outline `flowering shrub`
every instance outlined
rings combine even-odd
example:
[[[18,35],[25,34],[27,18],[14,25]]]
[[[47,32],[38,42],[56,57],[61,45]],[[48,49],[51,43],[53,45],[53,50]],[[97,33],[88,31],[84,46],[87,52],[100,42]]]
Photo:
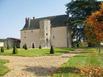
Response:
[[[87,66],[89,67],[83,67],[80,69],[80,73],[82,76],[91,77],[103,77],[103,68],[99,67]]]

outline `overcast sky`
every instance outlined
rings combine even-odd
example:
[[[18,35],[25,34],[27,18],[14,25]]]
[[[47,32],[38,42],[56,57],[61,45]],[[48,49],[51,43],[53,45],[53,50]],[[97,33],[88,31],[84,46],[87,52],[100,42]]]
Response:
[[[20,38],[20,31],[23,27],[24,25],[25,17],[30,17],[30,18],[34,17],[38,18],[39,17],[43,17],[57,15],[65,14],[66,9],[65,5],[72,0],[0,0],[0,38],[5,38],[9,37]]]

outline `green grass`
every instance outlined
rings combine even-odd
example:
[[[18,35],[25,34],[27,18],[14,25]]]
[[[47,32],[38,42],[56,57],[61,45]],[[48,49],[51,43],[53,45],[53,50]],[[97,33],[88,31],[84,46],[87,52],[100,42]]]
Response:
[[[84,49],[84,52],[89,52],[87,53],[83,53],[75,56],[70,59],[67,63],[63,64],[61,68],[52,76],[55,77],[81,77],[80,74],[75,72],[77,70],[78,72],[79,68],[80,68],[88,66],[99,67],[103,67],[103,52],[100,53],[102,54],[97,54],[99,53],[95,50],[97,49],[92,48],[90,49],[86,48],[88,49]]]
[[[17,48],[18,52],[17,54],[12,54],[12,50],[14,49],[7,49],[9,50],[5,49],[4,53],[0,52],[0,55],[4,55],[15,56],[22,56],[27,57],[25,56],[29,57],[38,56],[42,56],[51,55],[49,54],[50,50],[51,49],[27,49],[29,50],[22,49],[18,49]],[[5,63],[9,61],[4,60],[0,60],[0,76],[1,76],[8,72],[10,70],[5,66],[4,65]],[[55,48],[55,54],[52,55],[58,55],[69,52],[69,51],[73,51],[75,49],[69,48]]]
[[[40,49],[34,48],[36,49],[27,49],[29,50],[21,49],[17,49],[17,54],[12,54],[12,50],[14,49],[5,50],[4,53],[1,53],[0,51],[0,55],[4,55],[17,56],[22,56],[27,57],[25,56],[29,57],[38,56],[42,56],[51,55],[50,53],[50,49]],[[71,48],[56,48],[54,49],[55,53],[56,54],[51,54],[54,55],[58,55],[69,52],[69,51],[73,51],[75,49]]]
[[[9,61],[5,60],[1,60],[0,58],[0,76],[2,76],[10,70],[5,66],[3,65]]]

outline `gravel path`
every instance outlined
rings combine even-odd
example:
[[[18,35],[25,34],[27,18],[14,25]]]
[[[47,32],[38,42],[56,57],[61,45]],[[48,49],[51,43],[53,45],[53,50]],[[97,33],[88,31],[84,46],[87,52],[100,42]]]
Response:
[[[49,56],[35,57],[27,57],[13,56],[0,56],[1,59],[6,59],[10,61],[10,62],[5,65],[12,71],[9,72],[5,75],[2,77],[49,77],[52,73],[56,71],[56,69],[60,67],[61,65],[62,64],[68,61],[69,58],[77,54],[70,53],[72,54],[68,53],[67,53],[65,54],[64,54],[60,56]]]

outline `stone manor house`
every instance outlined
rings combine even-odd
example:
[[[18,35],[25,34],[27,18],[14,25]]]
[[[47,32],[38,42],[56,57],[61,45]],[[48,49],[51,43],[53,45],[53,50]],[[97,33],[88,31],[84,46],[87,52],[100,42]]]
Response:
[[[37,18],[33,17],[32,19],[28,18],[25,18],[25,24],[22,30],[21,31],[21,46],[22,48],[24,44],[26,44],[28,48],[32,48],[33,43],[35,47],[38,48],[40,46],[44,48],[47,48],[51,46],[49,45],[53,45],[55,47],[71,47],[71,44],[70,33],[68,29],[68,27],[66,23],[67,19],[67,16],[65,15],[59,15],[57,16],[52,16],[40,18]]]

